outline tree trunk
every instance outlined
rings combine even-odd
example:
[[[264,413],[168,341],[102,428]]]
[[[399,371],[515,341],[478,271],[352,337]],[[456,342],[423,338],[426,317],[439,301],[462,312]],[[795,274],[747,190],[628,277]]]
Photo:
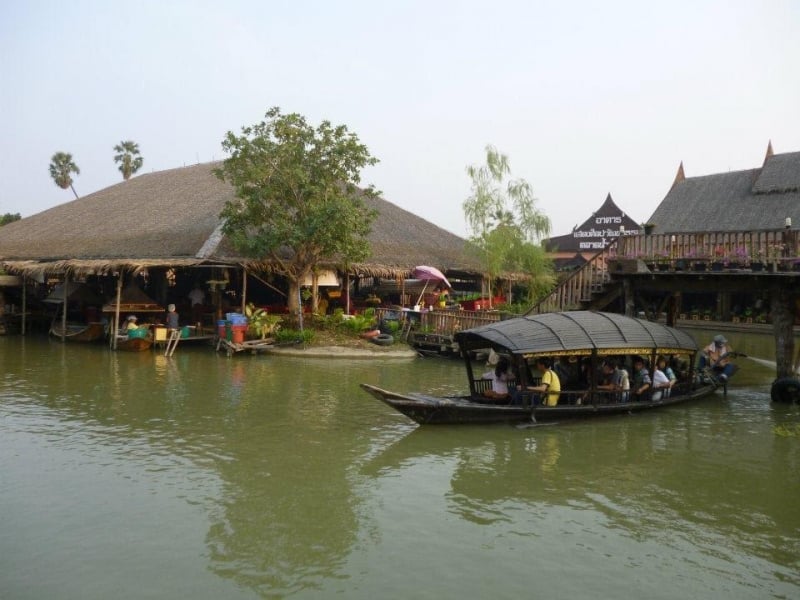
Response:
[[[312,274],[312,310],[312,314],[318,314],[319,310],[319,300],[318,293],[319,289],[318,282],[318,275],[315,271]]]
[[[75,195],[76,199],[80,198],[79,197],[76,192],[71,182],[70,185],[70,189],[72,190],[74,195]]]
[[[290,314],[298,318],[300,307],[300,290],[299,279],[288,278],[289,285],[288,289],[287,306]]]
[[[771,308],[775,341],[776,371],[776,378],[793,376],[792,369],[794,350],[794,342],[793,327],[795,318],[794,309],[794,297],[789,291],[780,286],[774,286],[771,291]]]

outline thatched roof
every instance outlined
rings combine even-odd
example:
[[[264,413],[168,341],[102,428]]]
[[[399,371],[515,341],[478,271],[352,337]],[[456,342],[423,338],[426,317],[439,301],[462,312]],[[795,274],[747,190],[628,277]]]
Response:
[[[791,217],[794,224],[800,224],[800,152],[772,155],[768,153],[763,167],[754,169],[694,177],[676,177],[675,183],[648,221],[656,225],[656,233],[691,233],[709,231],[750,231],[783,228],[786,217]]]
[[[233,188],[210,172],[219,163],[207,163],[142,175],[4,226],[0,230],[0,260],[12,268],[30,273],[63,271],[104,272],[119,268],[133,269],[161,265],[188,266],[204,263],[223,264],[252,263],[235,252],[222,235],[219,215],[226,202],[235,198]],[[367,201],[379,213],[369,237],[373,255],[362,264],[352,266],[355,273],[392,276],[409,271],[417,264],[432,264],[444,271],[453,269],[477,273],[478,265],[465,251],[465,240],[383,199]]]

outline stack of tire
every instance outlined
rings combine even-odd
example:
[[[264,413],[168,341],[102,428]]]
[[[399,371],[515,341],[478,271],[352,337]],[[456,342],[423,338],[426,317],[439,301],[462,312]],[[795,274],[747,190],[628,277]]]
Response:
[[[775,380],[771,387],[771,400],[778,403],[800,403],[800,379],[793,377],[783,377]]]

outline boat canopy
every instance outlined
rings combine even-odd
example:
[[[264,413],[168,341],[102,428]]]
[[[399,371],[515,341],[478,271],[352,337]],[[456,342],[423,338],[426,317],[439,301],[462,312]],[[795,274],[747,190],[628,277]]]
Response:
[[[491,347],[497,351],[518,355],[523,355],[527,358],[552,355],[572,355],[651,354],[656,352],[666,354],[678,354],[695,353],[698,349],[697,343],[690,335],[680,330],[653,322],[613,313],[589,311],[569,311],[563,312],[535,314],[500,321],[455,333],[455,339],[461,349],[469,351]]]

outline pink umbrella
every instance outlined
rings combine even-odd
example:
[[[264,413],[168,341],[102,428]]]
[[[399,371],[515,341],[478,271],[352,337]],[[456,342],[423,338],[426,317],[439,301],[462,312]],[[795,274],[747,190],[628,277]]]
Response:
[[[414,268],[413,273],[413,278],[424,281],[426,282],[421,293],[417,301],[418,306],[427,288],[428,283],[432,281],[437,281],[442,283],[449,288],[451,287],[447,279],[439,270],[434,267],[422,265]]]
[[[413,273],[414,278],[428,282],[429,281],[440,281],[449,288],[451,288],[451,286],[443,273],[434,267],[422,265],[414,268]]]

